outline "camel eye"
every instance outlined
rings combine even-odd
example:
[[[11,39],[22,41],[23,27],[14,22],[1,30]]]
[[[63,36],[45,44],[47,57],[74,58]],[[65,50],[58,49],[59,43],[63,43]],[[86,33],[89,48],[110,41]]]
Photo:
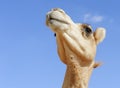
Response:
[[[82,24],[82,26],[83,34],[87,37],[89,37],[92,33],[92,29],[90,25],[86,24]]]
[[[87,34],[91,34],[92,32],[91,28],[87,27],[86,26],[85,31]]]
[[[85,33],[88,38],[92,33],[92,29],[88,27],[84,28]]]
[[[83,29],[86,34],[91,34],[92,32],[91,26],[88,24],[82,24]]]

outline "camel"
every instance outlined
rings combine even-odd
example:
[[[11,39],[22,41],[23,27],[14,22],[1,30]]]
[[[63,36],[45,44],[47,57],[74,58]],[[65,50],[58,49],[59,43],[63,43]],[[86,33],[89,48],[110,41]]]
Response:
[[[71,18],[67,15],[65,11],[59,8],[54,8],[47,13],[46,18],[46,25],[54,32],[56,36],[57,46],[58,55],[59,55],[61,61],[65,64],[67,69],[66,68],[66,73],[64,78],[64,82],[63,83],[62,88],[88,88],[88,85],[91,74],[94,69],[100,65],[100,63],[96,63],[94,59],[95,58],[97,45],[101,42],[102,42],[105,37],[106,33],[105,29],[101,27],[97,28],[93,33],[92,28],[91,26],[87,24],[77,23],[73,22]]]

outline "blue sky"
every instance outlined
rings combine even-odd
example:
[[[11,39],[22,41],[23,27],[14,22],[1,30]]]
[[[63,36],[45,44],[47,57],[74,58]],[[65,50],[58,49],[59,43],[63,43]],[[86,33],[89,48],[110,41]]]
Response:
[[[74,21],[78,23],[87,23],[92,25],[94,31],[98,27],[102,27],[106,28],[107,34],[105,39],[103,43],[99,44],[97,51],[97,54],[95,60],[103,62],[102,66],[94,70],[89,83],[89,88],[120,88],[120,52],[120,46],[119,48],[120,42],[120,27],[119,29],[120,21],[120,10],[119,12],[120,4],[119,6],[120,0],[0,0],[0,88],[61,88],[65,74],[66,66],[62,63],[60,61],[56,51],[56,43],[55,38],[53,34],[47,26],[46,28],[45,21],[46,13],[52,8],[58,7],[64,9],[71,17]]]

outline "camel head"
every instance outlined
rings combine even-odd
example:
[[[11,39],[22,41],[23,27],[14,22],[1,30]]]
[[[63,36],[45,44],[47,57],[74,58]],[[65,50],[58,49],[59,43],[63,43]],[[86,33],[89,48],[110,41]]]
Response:
[[[65,55],[68,55],[67,52],[70,54],[73,53],[75,57],[76,56],[82,58],[82,61],[93,61],[94,58],[96,53],[96,46],[101,42],[102,42],[105,37],[105,29],[103,28],[97,28],[93,33],[92,28],[89,24],[74,23],[71,19],[62,9],[56,8],[48,12],[46,18],[46,22],[47,26],[51,28],[51,29],[56,35],[58,50],[59,55],[61,60],[66,64],[67,64],[67,59],[66,61],[67,56]]]

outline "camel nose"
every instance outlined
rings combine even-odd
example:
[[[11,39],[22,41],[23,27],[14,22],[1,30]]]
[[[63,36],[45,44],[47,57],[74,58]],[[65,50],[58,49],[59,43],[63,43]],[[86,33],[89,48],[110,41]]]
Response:
[[[52,11],[56,11],[61,9],[60,8],[53,8]]]

